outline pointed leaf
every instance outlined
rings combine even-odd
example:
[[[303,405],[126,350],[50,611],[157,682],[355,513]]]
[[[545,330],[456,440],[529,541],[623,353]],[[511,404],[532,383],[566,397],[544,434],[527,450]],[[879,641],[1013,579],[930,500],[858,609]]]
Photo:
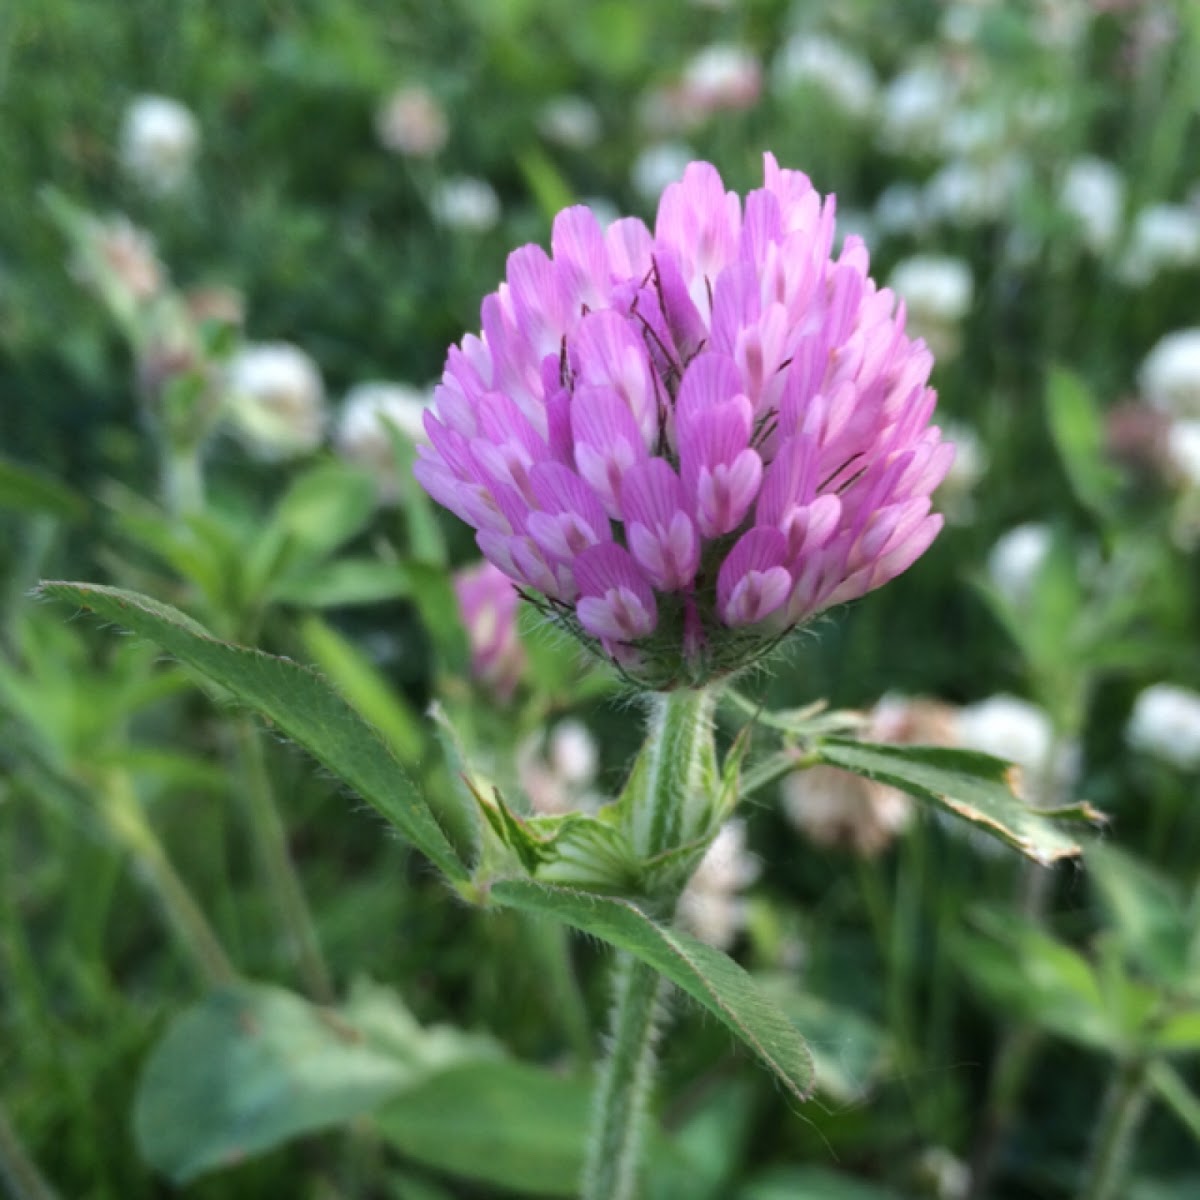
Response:
[[[1072,488],[1081,503],[1102,519],[1111,519],[1116,495],[1121,483],[1121,474],[1106,458],[1104,429],[1095,399],[1079,377],[1061,367],[1050,371],[1045,398],[1047,418],[1053,440]]]
[[[454,881],[464,881],[469,875],[426,803],[379,736],[320,675],[290,660],[218,640],[185,614],[139,594],[91,584],[44,583],[40,593],[84,607],[158,644],[185,664],[225,688],[308,750],[319,762],[355,790]]]
[[[1045,867],[1063,858],[1078,856],[1083,851],[1080,843],[1057,826],[1058,820],[1102,824],[1104,817],[1085,802],[1048,812],[1036,810],[1020,798],[1015,785],[1019,777],[1018,769],[992,756],[956,748],[875,744],[830,737],[815,745],[814,753],[826,763],[894,787],[964,819],[1005,842]]]
[[[808,1047],[791,1022],[764,995],[752,978],[726,955],[683,933],[662,927],[629,901],[529,881],[509,880],[495,883],[490,890],[490,899],[499,904],[545,914],[623,949],[652,967],[714,1014],[733,1034],[750,1047],[799,1100],[808,1099],[814,1084],[814,1066]]]

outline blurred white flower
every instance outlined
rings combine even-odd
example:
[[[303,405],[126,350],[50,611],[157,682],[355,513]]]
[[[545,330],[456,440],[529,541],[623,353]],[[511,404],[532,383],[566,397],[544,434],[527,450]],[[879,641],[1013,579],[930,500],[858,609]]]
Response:
[[[1085,245],[1094,252],[1103,253],[1113,246],[1121,230],[1125,192],[1124,178],[1113,164],[1095,157],[1080,157],[1068,164],[1059,191],[1059,204],[1080,226]]]
[[[928,61],[915,64],[896,76],[886,85],[880,100],[879,140],[885,149],[908,154],[932,154],[938,150],[947,115],[953,112],[958,98],[958,87],[941,62]]]
[[[289,343],[263,343],[244,346],[229,362],[225,380],[225,411],[236,435],[250,453],[265,461],[277,461],[310,453],[320,445],[324,434],[326,419],[323,384],[315,363],[303,350]]]
[[[94,291],[117,320],[128,329],[135,329],[146,304],[160,294],[167,280],[165,269],[158,258],[151,237],[121,214],[103,219],[85,215],[79,221],[69,269],[80,282]]]
[[[1167,334],[1152,348],[1140,367],[1138,381],[1142,396],[1152,407],[1175,418],[1200,419],[1200,327],[1193,327]]]
[[[757,879],[761,865],[746,849],[745,823],[734,818],[721,828],[680,898],[678,912],[680,923],[702,941],[723,950],[729,949],[746,922],[746,905],[739,893]]]
[[[1010,131],[1009,115],[999,107],[957,107],[946,115],[940,134],[940,150],[948,157],[980,158],[994,155],[1004,147]]]
[[[1140,210],[1134,218],[1128,241],[1117,267],[1118,278],[1130,285],[1143,285],[1149,283],[1163,270],[1192,266],[1200,261],[1200,215],[1184,205],[1156,204]]]
[[[554,97],[544,104],[537,118],[538,129],[549,141],[573,149],[585,149],[595,145],[603,132],[599,113],[591,102],[582,96],[568,94]]]
[[[599,751],[595,740],[586,726],[578,720],[568,719],[557,723],[550,733],[548,751],[549,763],[560,778],[575,787],[588,788],[595,780],[599,762]]]
[[[822,765],[789,775],[782,785],[784,812],[794,827],[817,846],[844,846],[863,858],[880,854],[911,821],[912,802],[906,793],[841,769]],[[873,709],[861,735],[865,740],[907,744],[951,745],[954,741],[953,709],[939,702],[900,696],[884,696]]]
[[[959,159],[949,161],[930,177],[925,186],[925,204],[930,215],[944,220],[953,225],[970,226],[998,218],[1006,212],[1028,176],[1028,164],[1017,155],[1006,155],[987,162],[977,162]]]
[[[956,257],[933,255],[916,255],[903,260],[894,267],[887,285],[903,299],[907,314],[907,328],[911,334],[925,338],[936,357],[948,358],[958,350],[959,326],[971,307],[974,291],[973,274],[968,263]]]
[[[119,155],[122,169],[149,194],[164,196],[178,191],[189,178],[199,146],[200,133],[198,123],[190,110],[177,100],[157,95],[143,95],[135,98],[125,110],[119,138]]]
[[[431,398],[429,392],[403,384],[379,381],[358,384],[347,393],[338,416],[334,437],[335,448],[341,457],[369,472],[376,479],[381,503],[394,505],[399,495],[396,458],[388,426],[394,426],[398,433],[415,445],[428,441],[423,422],[424,414]]]
[[[1057,739],[1049,717],[1041,708],[1027,701],[1006,695],[998,695],[959,709],[956,720],[957,744],[1012,762],[1022,768],[1025,794],[1030,803],[1048,805],[1073,782],[1078,768],[1078,749],[1075,744]]]
[[[1053,533],[1046,524],[1031,522],[1013,528],[998,539],[988,556],[987,569],[992,585],[1000,595],[1016,608],[1024,607],[1031,598],[1039,574],[1053,544]]]
[[[875,224],[881,233],[894,235],[916,235],[925,231],[929,223],[923,189],[914,183],[899,182],[890,184],[878,197],[874,209]]]
[[[657,202],[666,186],[682,178],[685,169],[695,156],[694,151],[684,143],[671,141],[653,143],[643,148],[639,153],[633,164],[631,175],[633,187],[645,201],[653,203]]]
[[[716,43],[701,49],[685,67],[681,83],[682,94],[687,105],[703,116],[724,110],[735,110],[749,108],[757,101],[761,91],[762,71],[759,59],[749,48],[731,43]]]
[[[535,812],[540,815],[558,815],[574,811],[592,811],[602,802],[590,789],[595,779],[598,762],[598,750],[589,731],[578,720],[561,721],[547,736],[542,730],[531,734],[517,749],[516,764],[518,779]]]
[[[949,471],[935,494],[936,504],[950,522],[959,523],[969,521],[974,514],[973,492],[987,468],[987,455],[979,435],[970,427],[948,421],[943,428],[943,437],[955,446],[955,456]]]
[[[487,232],[497,225],[500,215],[499,198],[490,183],[480,178],[468,176],[453,176],[441,180],[435,185],[431,201],[431,210],[434,220],[446,227],[458,231],[474,233]]]
[[[937,1200],[965,1200],[970,1191],[972,1177],[970,1168],[947,1148],[940,1146],[931,1146],[922,1153],[917,1163],[917,1175],[927,1190],[926,1194]]]
[[[1200,693],[1174,685],[1165,683],[1151,686],[1142,691],[1136,699],[1126,731],[1127,740],[1132,747],[1188,772],[1200,768]]]
[[[1166,451],[1168,468],[1180,484],[1188,489],[1200,489],[1200,420],[1173,421],[1167,432]]]
[[[772,64],[772,80],[775,91],[786,93],[800,87],[812,87],[823,93],[831,103],[847,115],[858,118],[865,117],[874,109],[878,92],[878,81],[869,61],[838,39],[821,33],[795,32],[784,41]]]
[[[386,97],[377,110],[375,118],[376,133],[383,147],[393,153],[420,158],[434,156],[444,148],[449,136],[449,123],[444,108],[429,89],[420,85],[408,85],[395,90]]]

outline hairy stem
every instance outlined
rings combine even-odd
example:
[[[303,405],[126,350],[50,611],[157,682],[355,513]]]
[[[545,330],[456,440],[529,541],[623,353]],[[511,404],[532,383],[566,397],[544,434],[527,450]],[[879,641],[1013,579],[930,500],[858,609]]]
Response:
[[[634,1195],[646,1122],[647,1107],[654,1069],[658,1021],[667,984],[651,967],[621,952],[615,966],[615,997],[609,1051],[598,1086],[581,1197],[585,1200],[630,1200]]]
[[[1078,1200],[1111,1200],[1124,1194],[1122,1190],[1131,1157],[1149,1098],[1148,1063],[1140,1058],[1120,1064],[1110,1082],[1098,1123],[1094,1132],[1091,1156]]]

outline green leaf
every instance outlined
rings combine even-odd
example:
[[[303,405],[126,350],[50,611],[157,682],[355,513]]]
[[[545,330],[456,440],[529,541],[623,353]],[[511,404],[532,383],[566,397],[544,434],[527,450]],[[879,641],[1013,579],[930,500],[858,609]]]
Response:
[[[587,1079],[558,1076],[528,1065],[507,1061],[474,1063],[440,1073],[383,1107],[374,1118],[386,1141],[415,1163],[499,1187],[533,1195],[568,1196],[574,1193],[582,1173],[592,1105],[591,1084]]]
[[[362,531],[374,516],[377,499],[376,485],[368,474],[341,463],[325,462],[312,468],[297,477],[276,506],[271,525],[285,539],[308,561],[319,561]]]
[[[64,485],[44,473],[5,459],[0,459],[0,509],[45,514],[64,520],[78,520],[86,514],[87,506],[81,497]]]
[[[800,1101],[808,1098],[814,1086],[814,1066],[808,1047],[791,1022],[763,994],[753,979],[726,955],[682,933],[659,926],[631,902],[524,880],[505,880],[492,885],[489,896],[495,903],[550,916],[626,951],[648,964],[714,1014],[738,1039],[742,1040]]]
[[[862,1100],[887,1062],[887,1043],[885,1034],[878,1026],[852,1009],[799,990],[791,977],[785,975],[755,976],[768,995],[807,1036],[815,1063],[818,1090],[841,1104],[851,1104]]]
[[[1121,1049],[1123,1034],[1122,1023],[1092,966],[1082,955],[1030,924],[1006,912],[979,911],[974,917],[984,933],[963,936],[955,957],[975,984],[1008,1019],[1017,1016],[1070,1041],[1111,1054]]]
[[[425,1046],[425,1034],[394,996],[371,988],[343,1013],[319,1008],[278,987],[246,983],[215,991],[178,1017],[152,1052],[143,1073],[135,1101],[134,1132],[142,1158],[178,1183],[269,1149],[293,1137],[345,1121],[371,1110],[433,1072],[480,1052],[479,1042],[434,1031],[432,1048]],[[366,1010],[362,1019],[355,1011],[356,1002]]]
[[[828,738],[817,743],[813,752],[824,762],[900,789],[966,820],[1045,866],[1083,852],[1080,843],[1057,826],[1059,821],[1101,824],[1103,817],[1086,802],[1046,812],[1035,809],[1020,798],[1014,785],[1016,768],[986,754],[956,748],[874,744],[839,738]]]
[[[1132,856],[1107,845],[1097,845],[1088,851],[1089,876],[1096,888],[1101,904],[1112,923],[1121,950],[1126,958],[1163,984],[1177,987],[1187,981],[1192,931],[1190,917],[1183,897],[1173,881],[1161,876]]]
[[[425,750],[425,737],[421,720],[360,650],[325,622],[311,615],[300,623],[299,632],[305,651],[362,716],[383,735],[398,758],[407,765],[416,765]]]
[[[1091,393],[1078,376],[1062,368],[1050,370],[1045,396],[1046,415],[1052,437],[1075,495],[1094,515],[1105,521],[1112,519],[1116,494],[1121,482],[1120,472],[1106,459],[1104,430],[1099,410]]]
[[[1149,1065],[1148,1074],[1150,1083],[1156,1095],[1175,1115],[1188,1130],[1196,1142],[1200,1144],[1200,1097],[1196,1096],[1176,1070],[1167,1063],[1160,1060]]]
[[[308,750],[322,764],[362,796],[451,879],[463,882],[470,876],[424,800],[378,735],[320,675],[290,660],[214,639],[203,627],[179,611],[138,594],[92,584],[55,582],[41,584],[40,593],[87,609],[157,643],[189,667],[222,686]]]
[[[302,573],[288,574],[271,585],[268,595],[272,601],[308,608],[328,608],[375,604],[406,597],[410,590],[407,572],[402,565],[366,558],[343,558],[309,568]]]

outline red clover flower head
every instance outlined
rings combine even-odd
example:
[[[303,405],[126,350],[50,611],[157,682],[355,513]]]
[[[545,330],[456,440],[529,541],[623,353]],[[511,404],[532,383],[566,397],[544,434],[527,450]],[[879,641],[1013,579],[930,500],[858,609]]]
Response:
[[[903,304],[868,278],[868,251],[852,236],[833,259],[834,200],[820,196],[803,173],[781,169],[767,153],[764,185],[740,201],[710,164],[694,162],[661,198],[653,233],[639,219],[622,219],[603,230],[587,207],[567,208],[554,221],[550,255],[534,244],[518,248],[508,258],[506,281],[482,303],[483,332],[452,348],[426,424],[431,446],[420,447],[416,474],[429,494],[476,529],[479,548],[535,604],[643,687],[699,685],[758,659],[794,628],[893,579],[928,548],[943,522],[929,504],[954,455],[930,421],[936,397],[927,384],[933,358],[923,342],[906,336]]]

